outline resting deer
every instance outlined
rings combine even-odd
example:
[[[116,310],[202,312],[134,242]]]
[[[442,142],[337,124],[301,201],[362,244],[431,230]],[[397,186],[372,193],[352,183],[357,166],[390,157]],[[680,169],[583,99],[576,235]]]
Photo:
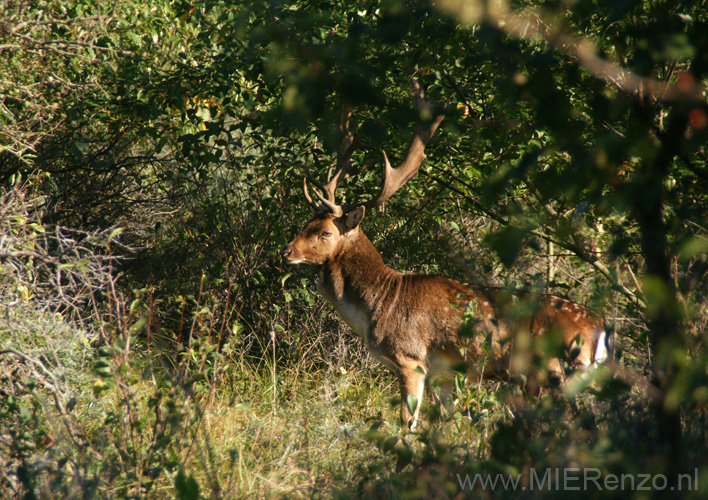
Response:
[[[574,368],[586,368],[607,358],[606,338],[603,319],[586,308],[568,300],[549,295],[542,295],[534,314],[522,319],[508,320],[500,314],[508,301],[501,290],[471,286],[441,276],[400,273],[387,266],[360,226],[366,211],[379,206],[416,175],[425,155],[425,146],[443,119],[442,115],[434,116],[426,126],[418,126],[405,158],[400,166],[393,168],[384,152],[384,175],[380,193],[374,199],[361,203],[337,205],[334,192],[340,182],[357,173],[350,162],[356,145],[349,127],[350,112],[344,113],[340,127],[345,137],[336,171],[326,185],[318,184],[308,171],[308,177],[323,193],[315,191],[322,205],[315,203],[309,195],[305,180],[304,195],[316,213],[304,229],[284,250],[283,257],[291,264],[309,263],[320,266],[318,290],[357,334],[362,337],[373,356],[393,369],[398,375],[402,399],[401,412],[403,422],[411,428],[416,426],[422,401],[426,376],[466,363],[473,366],[487,341],[489,347],[482,375],[503,377],[511,372],[513,340],[521,334],[537,337],[552,332],[561,336],[566,350],[572,353],[568,363]],[[463,339],[457,334],[466,309],[474,316],[475,338]],[[433,110],[418,84],[413,82],[413,96],[419,115]],[[563,364],[555,357],[548,364],[552,376],[563,377]]]

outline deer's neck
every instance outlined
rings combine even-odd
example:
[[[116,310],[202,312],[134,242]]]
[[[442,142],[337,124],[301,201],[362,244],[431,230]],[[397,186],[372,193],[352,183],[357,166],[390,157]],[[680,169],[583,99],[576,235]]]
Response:
[[[360,229],[356,233],[350,240],[343,243],[338,252],[323,265],[320,274],[319,291],[335,308],[356,333],[366,338],[373,313],[390,287],[386,285],[401,275],[384,264],[383,259],[370,241]]]

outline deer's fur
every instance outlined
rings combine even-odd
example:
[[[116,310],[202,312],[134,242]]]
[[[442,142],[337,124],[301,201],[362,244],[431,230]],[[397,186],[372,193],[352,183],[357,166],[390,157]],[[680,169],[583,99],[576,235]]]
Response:
[[[402,404],[401,409],[403,421],[413,429],[417,423],[427,375],[445,374],[462,363],[470,367],[476,366],[478,356],[484,352],[486,363],[480,376],[505,378],[517,371],[523,371],[528,365],[514,367],[514,343],[519,336],[536,337],[554,332],[561,336],[563,345],[570,354],[568,361],[573,368],[586,368],[607,357],[605,331],[602,318],[576,303],[550,295],[541,296],[535,312],[512,321],[504,319],[503,311],[509,307],[509,296],[500,290],[470,286],[445,277],[421,274],[404,274],[388,267],[359,226],[365,211],[363,205],[337,216],[328,211],[319,211],[303,230],[284,250],[284,259],[293,264],[309,263],[320,266],[318,290],[364,342],[373,355],[396,372],[400,381]],[[462,340],[458,334],[465,310],[471,312],[475,336]],[[563,368],[559,358],[554,358],[547,364],[551,375],[563,379]]]

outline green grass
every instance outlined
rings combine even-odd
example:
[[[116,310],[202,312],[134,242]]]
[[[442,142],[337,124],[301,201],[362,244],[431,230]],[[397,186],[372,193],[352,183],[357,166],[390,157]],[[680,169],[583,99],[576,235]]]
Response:
[[[232,363],[221,356],[212,356],[211,373],[218,373],[218,380],[193,373],[179,377],[169,375],[158,357],[139,343],[128,350],[121,341],[95,355],[86,332],[66,325],[58,318],[35,314],[20,321],[20,309],[13,311],[13,329],[0,329],[2,349],[24,354],[31,361],[15,369],[15,377],[3,379],[3,388],[15,394],[2,405],[3,436],[10,438],[1,449],[3,464],[3,499],[30,491],[48,498],[59,498],[66,494],[100,498],[142,497],[174,498],[176,473],[181,470],[196,481],[203,498],[267,498],[329,496],[340,484],[352,481],[359,465],[378,455],[378,450],[364,437],[372,421],[386,421],[385,427],[395,433],[396,412],[389,403],[396,390],[392,377],[385,372],[308,372],[299,367],[275,368],[275,393],[270,361]],[[6,373],[19,359],[7,351],[1,360]],[[42,387],[46,372],[57,375],[59,387]],[[22,336],[13,332],[22,323]]]
[[[255,357],[227,343],[220,351],[206,336],[183,350],[177,367],[166,361],[170,358],[142,335],[133,338],[121,333],[110,345],[99,344],[96,336],[55,316],[23,306],[9,309],[0,321],[0,386],[7,396],[0,401],[0,461],[2,465],[0,493],[1,498],[181,498],[237,499],[242,498],[377,498],[517,498],[518,491],[463,491],[459,480],[475,474],[519,476],[528,484],[530,469],[596,468],[606,474],[664,473],[671,468],[662,455],[651,447],[647,438],[657,431],[644,395],[621,386],[601,385],[602,389],[568,396],[551,392],[538,399],[525,399],[517,386],[505,383],[467,384],[457,395],[466,408],[442,419],[427,399],[419,429],[412,432],[399,428],[397,383],[394,377],[377,365],[362,363],[346,367],[318,366],[309,356],[273,364],[271,356]],[[688,497],[701,498],[708,483],[703,451],[708,440],[708,427],[702,408],[685,408],[686,463],[683,470],[699,470],[699,489],[688,492]],[[563,498],[564,491],[546,491],[526,498]],[[578,492],[581,498],[612,498],[611,492]],[[645,498],[644,493],[628,492],[629,497]]]
[[[385,417],[395,421],[393,410],[389,409],[388,400],[393,392],[390,378],[379,374],[377,384],[372,384],[366,374],[358,373],[342,375],[280,373],[277,399],[273,399],[272,380],[253,372],[236,374],[229,391],[215,396],[212,402],[205,406],[201,442],[210,448],[215,461],[213,470],[218,472],[219,484],[236,497],[279,498],[284,495],[291,497],[308,497],[330,491],[335,485],[352,480],[353,465],[360,463],[376,451],[363,436],[370,419],[381,417],[382,409]],[[201,464],[202,473],[209,476],[209,471]]]

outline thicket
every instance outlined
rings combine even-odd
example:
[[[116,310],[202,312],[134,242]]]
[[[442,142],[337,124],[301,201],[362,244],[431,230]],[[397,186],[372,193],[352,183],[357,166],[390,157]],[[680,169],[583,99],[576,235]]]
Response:
[[[519,475],[528,487],[531,471],[597,468],[602,474],[667,476],[666,488],[622,492],[626,496],[704,497],[708,482],[706,457],[708,384],[706,344],[708,255],[708,203],[706,71],[708,52],[707,6],[702,2],[554,2],[412,1],[174,2],[0,1],[0,496],[11,498],[188,498],[287,497],[398,498],[519,497],[519,490],[465,490],[460,479],[471,473]],[[567,296],[604,313],[617,346],[616,362],[593,373],[594,384],[575,385],[528,400],[517,385],[459,380],[457,413],[442,417],[428,404],[425,422],[414,434],[397,428],[394,378],[368,357],[367,352],[316,293],[314,269],[284,267],[279,252],[309,218],[300,190],[306,167],[323,179],[337,156],[339,110],[350,105],[361,148],[354,160],[380,162],[382,149],[393,159],[402,157],[416,121],[410,99],[410,78],[417,78],[447,117],[427,148],[423,171],[378,213],[367,214],[363,228],[392,268],[444,274],[458,279]],[[340,189],[350,202],[376,193],[381,173],[375,166]],[[671,490],[682,473],[695,474],[691,490]],[[567,490],[523,491],[525,497],[565,497]],[[574,493],[591,498],[616,497],[616,491],[591,489]]]

